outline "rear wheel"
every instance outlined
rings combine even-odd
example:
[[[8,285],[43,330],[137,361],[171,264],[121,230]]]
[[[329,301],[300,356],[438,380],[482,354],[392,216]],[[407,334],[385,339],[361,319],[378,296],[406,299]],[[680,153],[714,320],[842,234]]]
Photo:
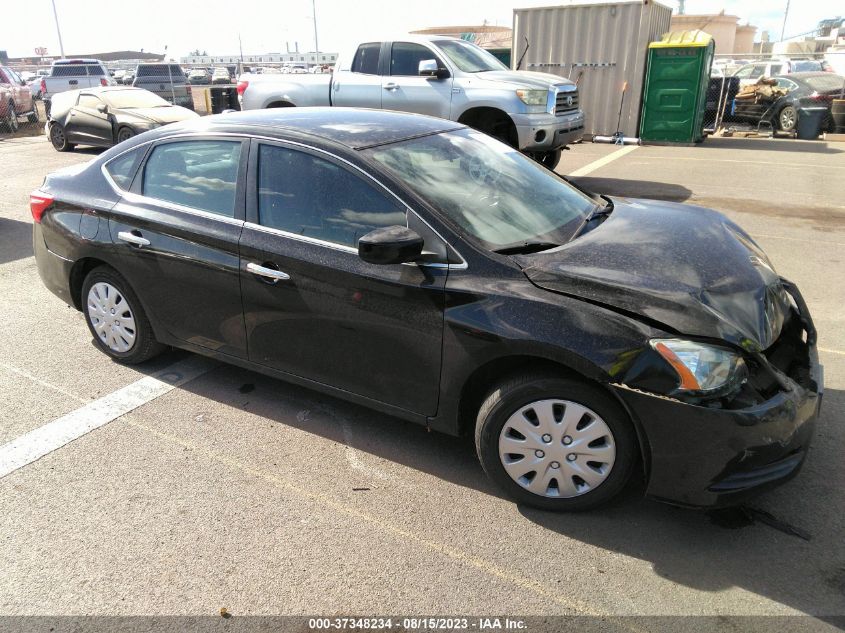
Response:
[[[18,122],[14,102],[8,101],[6,108],[6,114],[4,118],[0,123],[0,130],[6,132],[13,133],[18,130]]]
[[[75,145],[68,143],[65,130],[62,125],[54,121],[49,128],[49,134],[51,143],[56,150],[62,152],[74,150]]]
[[[101,266],[90,272],[83,283],[81,300],[86,321],[98,348],[117,361],[128,364],[135,364],[143,362],[161,353],[166,348],[156,341],[150,324],[137,297],[127,282],[114,270],[109,267]]]
[[[778,128],[784,132],[790,132],[794,130],[797,124],[797,111],[795,107],[790,105],[787,105],[782,109],[778,115]]]
[[[542,374],[515,377],[497,384],[480,407],[476,423],[476,447],[484,470],[493,481],[519,502],[546,510],[565,511],[586,510],[608,502],[624,488],[630,477],[637,458],[636,439],[631,422],[618,404],[597,386],[571,379]]]

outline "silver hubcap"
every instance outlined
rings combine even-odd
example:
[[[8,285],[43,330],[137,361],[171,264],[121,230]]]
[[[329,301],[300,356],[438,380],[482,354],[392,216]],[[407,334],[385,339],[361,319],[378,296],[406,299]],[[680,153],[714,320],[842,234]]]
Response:
[[[88,316],[95,332],[102,342],[113,351],[121,353],[128,352],[134,346],[136,338],[136,329],[134,317],[130,306],[118,289],[105,282],[100,282],[93,285],[89,291],[87,299],[87,308]]]
[[[796,118],[794,109],[790,107],[786,107],[781,113],[780,117],[781,127],[784,129],[789,129],[793,127],[795,123],[795,118]]]
[[[570,498],[590,492],[606,480],[612,469],[616,455],[613,435],[609,427],[599,415],[584,405],[565,400],[550,399],[537,401],[524,406],[511,415],[502,428],[499,439],[499,455],[506,472],[515,482],[527,490],[540,496],[554,498]]]

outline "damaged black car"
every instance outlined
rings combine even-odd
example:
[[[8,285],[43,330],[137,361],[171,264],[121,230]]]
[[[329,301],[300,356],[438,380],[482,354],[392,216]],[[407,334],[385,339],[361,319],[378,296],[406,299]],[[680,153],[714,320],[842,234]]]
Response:
[[[189,121],[139,135],[82,166],[51,174],[31,198],[34,248],[41,278],[50,290],[83,313],[95,345],[118,362],[141,363],[170,346],[221,359],[452,434],[472,434],[483,469],[516,501],[548,510],[584,510],[608,502],[622,492],[635,473],[644,475],[648,496],[679,505],[709,507],[734,503],[797,474],[807,454],[824,388],[814,325],[798,287],[777,274],[767,256],[744,230],[717,212],[694,206],[602,196],[583,191],[489,136],[449,121],[393,112],[333,108],[250,111]]]

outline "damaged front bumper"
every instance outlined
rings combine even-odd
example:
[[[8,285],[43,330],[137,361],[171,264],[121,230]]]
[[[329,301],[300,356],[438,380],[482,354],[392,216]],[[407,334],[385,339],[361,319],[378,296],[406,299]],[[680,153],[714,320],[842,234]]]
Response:
[[[675,504],[699,507],[717,507],[738,503],[762,491],[787,481],[798,473],[807,455],[823,395],[823,368],[818,359],[815,329],[806,306],[795,286],[784,280],[784,286],[795,300],[797,323],[791,331],[793,356],[788,367],[778,368],[779,386],[775,392],[749,406],[726,408],[690,403],[617,384],[612,387],[638,421],[643,432],[648,472],[647,496]],[[780,356],[777,362],[783,364],[782,351],[773,351]]]

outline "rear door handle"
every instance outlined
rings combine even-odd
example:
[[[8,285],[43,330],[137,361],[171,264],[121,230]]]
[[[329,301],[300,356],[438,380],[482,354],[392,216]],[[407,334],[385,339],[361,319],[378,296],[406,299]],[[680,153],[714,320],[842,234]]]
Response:
[[[391,82],[384,84],[383,87],[386,90],[394,90],[398,88],[398,84]]]
[[[251,273],[274,281],[285,280],[289,280],[290,276],[282,271],[266,267],[249,261],[246,266],[246,270]]]
[[[140,247],[143,246],[150,246],[150,241],[142,237],[131,232],[126,231],[122,231],[118,233],[118,239]]]

